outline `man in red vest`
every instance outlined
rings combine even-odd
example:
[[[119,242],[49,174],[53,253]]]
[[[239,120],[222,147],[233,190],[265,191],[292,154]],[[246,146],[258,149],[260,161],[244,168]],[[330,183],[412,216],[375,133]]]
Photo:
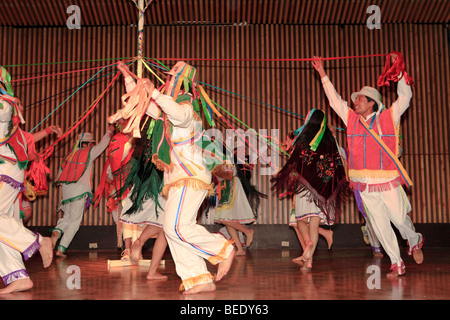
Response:
[[[331,106],[347,127],[347,141],[349,154],[347,158],[350,187],[355,190],[356,199],[360,201],[357,207],[362,207],[384,249],[391,260],[391,272],[386,275],[390,278],[405,274],[405,267],[401,257],[396,236],[391,226],[391,221],[400,232],[403,238],[408,240],[409,246],[408,254],[412,254],[417,264],[423,263],[423,254],[421,248],[423,244],[423,236],[415,231],[408,214],[411,210],[411,205],[401,185],[411,185],[410,180],[398,160],[399,151],[398,144],[398,128],[401,116],[409,106],[412,95],[411,85],[413,80],[407,75],[404,66],[403,58],[399,52],[393,52],[388,57],[393,66],[402,65],[395,75],[391,75],[390,80],[398,83],[398,98],[389,109],[384,109],[381,99],[381,94],[374,88],[366,86],[351,95],[355,109],[349,108],[347,102],[340,97],[327,75],[323,67],[322,60],[316,57],[312,63],[314,68],[318,71],[325,92]]]
[[[66,257],[65,253],[79,228],[85,210],[89,205],[93,199],[92,190],[92,179],[93,167],[95,159],[99,157],[108,146],[115,129],[111,124],[102,139],[97,145],[94,145],[95,141],[91,133],[82,133],[78,136],[72,152],[67,156],[62,164],[57,176],[56,183],[61,186],[62,200],[58,209],[64,212],[63,217],[58,220],[57,224],[52,233],[52,244],[54,248],[60,236],[61,238],[55,255],[61,257]]]

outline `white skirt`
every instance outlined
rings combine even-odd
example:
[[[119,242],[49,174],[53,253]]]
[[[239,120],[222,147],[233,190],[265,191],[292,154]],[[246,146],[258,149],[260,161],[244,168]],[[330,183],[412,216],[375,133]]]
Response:
[[[238,177],[234,176],[230,188],[230,194],[228,200],[225,202],[219,203],[216,209],[214,219],[215,223],[220,223],[221,219],[222,220],[237,222],[241,224],[246,224],[253,223],[255,219],[253,212],[251,208],[248,200],[241,183]],[[224,181],[220,181],[221,184],[224,185]]]
[[[292,211],[291,216],[290,223],[293,223],[293,219],[295,216],[295,221],[306,219],[307,222],[309,222],[310,218],[315,216],[320,218],[320,224],[327,225],[334,225],[334,217],[329,217],[329,222],[325,214],[313,201],[309,200],[309,192],[305,193],[295,195],[294,207]]]
[[[160,204],[160,207],[156,208],[156,203],[151,199],[147,199],[143,204],[143,209],[137,212],[130,214],[125,214],[132,205],[132,201],[127,197],[122,200],[122,211],[120,217],[120,221],[124,223],[130,224],[141,225],[154,225],[163,228],[164,215],[165,211],[164,211],[166,200],[159,194],[158,200]]]

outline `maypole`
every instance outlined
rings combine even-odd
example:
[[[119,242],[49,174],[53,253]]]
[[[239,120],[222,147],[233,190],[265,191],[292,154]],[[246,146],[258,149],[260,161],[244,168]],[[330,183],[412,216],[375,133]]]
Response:
[[[143,66],[142,62],[143,52],[143,42],[144,20],[144,0],[138,0],[139,2],[137,6],[138,6],[139,13],[138,22],[138,40],[137,49],[138,53],[137,70],[137,76],[142,79],[142,74]]]
[[[145,21],[144,14],[146,10],[150,4],[153,0],[132,0],[133,2],[136,6],[139,12],[138,21],[138,32],[137,55],[137,76],[142,79],[143,63],[143,53],[144,31],[144,25]]]

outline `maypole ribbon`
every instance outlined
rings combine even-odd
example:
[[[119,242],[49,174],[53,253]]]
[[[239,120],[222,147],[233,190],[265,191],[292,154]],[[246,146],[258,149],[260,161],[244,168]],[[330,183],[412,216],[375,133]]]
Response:
[[[274,62],[278,62],[285,61],[283,62],[309,61],[313,61],[315,58],[310,58],[274,59],[245,59],[224,59],[202,58],[153,58],[153,60],[157,61],[159,64],[164,65],[158,61],[161,60],[173,60],[177,61],[181,60],[200,61],[259,61]],[[387,54],[374,54],[370,55],[347,56],[339,57],[334,57],[322,58],[322,60],[339,60],[344,59],[365,58],[372,57],[387,56]],[[237,131],[219,112],[219,118],[223,120],[230,127],[237,132]],[[146,65],[147,69],[151,70],[151,71],[155,76],[155,74],[148,65]],[[315,137],[316,141],[320,141],[321,136],[319,137]],[[230,115],[232,115],[220,106],[219,107]],[[283,149],[277,148],[282,152],[286,153]],[[250,143],[245,139],[244,139],[248,144],[250,147]],[[269,141],[270,144],[273,145],[273,143]],[[242,120],[238,122],[243,123]],[[166,70],[169,69],[165,66]],[[234,119],[238,120],[235,116]],[[202,99],[202,101],[207,102]],[[245,126],[248,128],[250,126]],[[251,146],[253,149],[255,147]],[[159,79],[161,82],[163,81]],[[206,115],[209,113],[205,113]],[[313,148],[316,146],[312,146]]]
[[[154,59],[162,60],[181,61],[179,60],[196,61],[218,61],[241,62],[299,62],[314,61],[314,58],[181,58],[167,57],[165,58],[156,58]],[[385,56],[389,54],[372,54],[370,55],[344,56],[340,57],[330,57],[322,58],[323,61],[330,60],[354,59],[361,58],[365,58]]]
[[[50,156],[54,149],[54,145],[55,145],[66,137],[78,127],[96,107],[105,94],[120,75],[120,73],[117,73],[116,75],[101,94],[95,101],[89,110],[78,122],[78,123],[66,132],[65,134],[55,141],[48,147],[41,152],[42,156],[43,155],[44,159],[48,158]]]
[[[32,132],[40,125],[58,109],[66,102],[76,93],[82,88],[89,83],[99,74],[105,69],[108,67],[110,67],[116,65],[116,63],[101,67],[101,70],[100,70],[96,73],[89,79],[80,86],[71,94],[57,107],[51,112],[40,122],[30,131],[30,133]],[[95,68],[93,69],[99,69],[97,68],[99,67]],[[85,71],[83,70],[78,70],[81,71]]]

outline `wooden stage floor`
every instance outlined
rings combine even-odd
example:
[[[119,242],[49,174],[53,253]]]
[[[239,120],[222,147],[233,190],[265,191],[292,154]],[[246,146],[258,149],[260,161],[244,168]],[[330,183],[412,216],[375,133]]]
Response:
[[[181,281],[176,274],[173,261],[167,249],[164,259],[165,263],[159,271],[168,276],[168,281],[146,281],[147,267],[136,266],[108,268],[107,259],[120,259],[120,252],[88,251],[70,252],[66,259],[56,258],[48,269],[43,269],[38,254],[26,262],[27,269],[34,284],[34,288],[25,292],[2,295],[0,299],[15,300],[201,300],[286,300],[290,301],[303,300],[448,300],[450,296],[450,248],[428,248],[424,247],[425,262],[421,265],[416,265],[411,257],[407,257],[403,247],[402,253],[406,266],[406,275],[396,279],[387,279],[385,275],[389,268],[389,260],[386,256],[380,260],[375,260],[372,256],[369,248],[334,249],[318,249],[315,256],[313,269],[309,271],[300,270],[291,260],[299,254],[298,250],[288,249],[249,249],[246,256],[236,257],[229,273],[222,281],[216,283],[217,288],[215,292],[186,296],[177,291]],[[78,274],[80,288],[70,288],[78,283],[72,279]],[[144,259],[150,259],[152,251],[144,251]],[[377,279],[376,268],[381,268],[381,277]],[[215,273],[215,267],[211,266],[211,271]],[[73,273],[74,268],[80,272]],[[379,283],[379,288],[373,287]]]

